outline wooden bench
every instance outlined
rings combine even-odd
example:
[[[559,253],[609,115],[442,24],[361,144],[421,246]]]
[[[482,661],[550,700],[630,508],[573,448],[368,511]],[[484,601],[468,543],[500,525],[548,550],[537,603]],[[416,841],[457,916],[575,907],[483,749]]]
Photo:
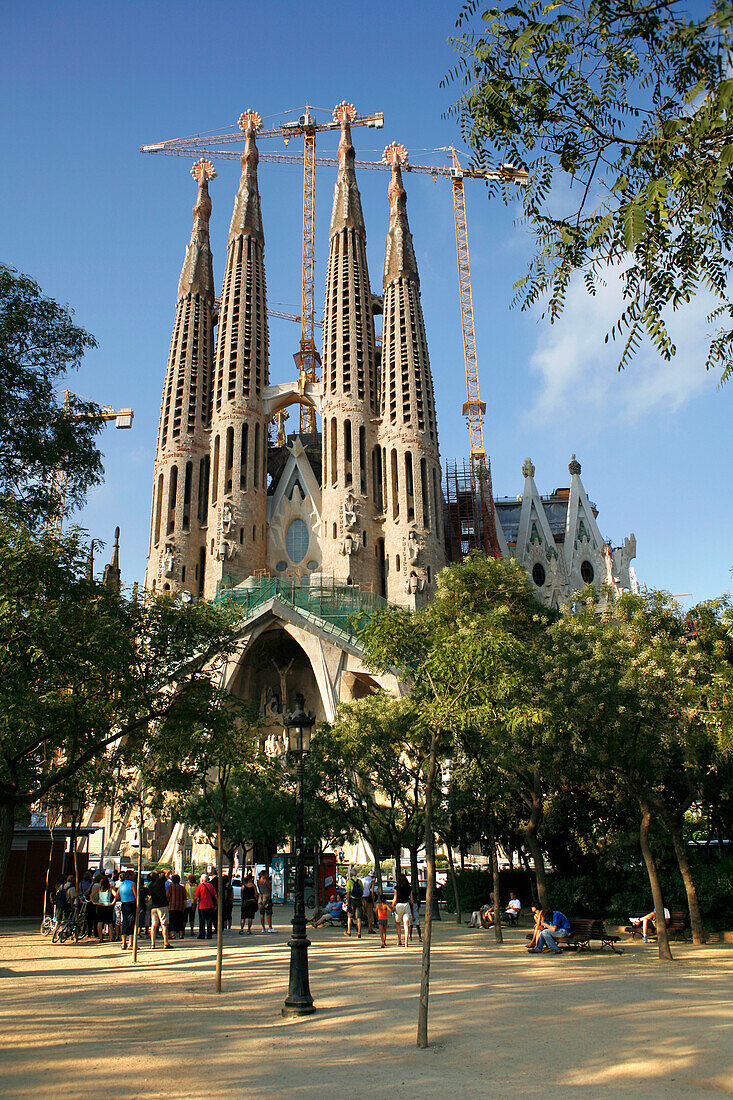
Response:
[[[607,933],[603,920],[595,918],[569,918],[571,927],[570,936],[557,938],[557,943],[559,948],[567,950],[589,950],[591,946],[591,941],[600,941],[602,950],[607,946],[616,954],[623,955],[623,948],[615,947],[621,937]],[[527,933],[527,939],[532,939],[532,933]]]
[[[558,946],[564,949],[589,950],[591,945],[591,941],[600,941],[602,950],[607,946],[615,953],[621,955],[624,949],[615,947],[619,941],[619,936],[609,934],[605,928],[603,920],[595,918],[570,918],[571,932],[569,937],[558,939]]]
[[[667,932],[670,939],[674,939],[681,936],[683,940],[687,939],[687,912],[683,910],[681,911],[670,911],[670,919],[666,922]],[[627,926],[624,931],[633,938],[642,936],[642,926],[641,923]],[[656,938],[657,934],[655,924],[650,921],[648,933],[648,937],[652,937]]]

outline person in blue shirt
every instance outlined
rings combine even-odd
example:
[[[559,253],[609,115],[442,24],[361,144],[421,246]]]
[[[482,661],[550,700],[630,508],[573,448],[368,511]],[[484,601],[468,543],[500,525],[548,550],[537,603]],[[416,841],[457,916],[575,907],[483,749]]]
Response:
[[[135,877],[133,872],[123,872],[119,884],[118,891],[122,909],[122,923],[121,928],[122,950],[132,949],[137,897]]]
[[[539,921],[539,930],[535,945],[529,949],[535,953],[541,953],[545,946],[554,954],[560,954],[560,949],[557,941],[569,937],[571,932],[570,920],[560,911],[544,910]]]

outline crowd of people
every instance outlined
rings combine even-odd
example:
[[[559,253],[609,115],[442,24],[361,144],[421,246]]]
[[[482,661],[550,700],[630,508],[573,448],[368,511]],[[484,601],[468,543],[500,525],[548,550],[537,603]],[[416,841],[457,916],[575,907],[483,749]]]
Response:
[[[86,871],[80,880],[78,892],[73,874],[60,878],[49,898],[55,920],[60,921],[77,906],[83,905],[88,937],[100,943],[120,942],[122,950],[131,950],[136,918],[138,923],[138,938],[149,933],[151,949],[156,949],[159,932],[164,950],[172,947],[172,941],[185,939],[186,931],[201,940],[212,939],[217,928],[219,893],[219,885],[216,873],[182,876],[166,870],[146,872],[138,893],[137,874],[130,870],[122,870],[114,874]],[[234,891],[228,876],[222,876],[222,929],[231,929],[234,903]],[[262,891],[269,897],[270,931],[272,922],[271,884],[265,872]]]

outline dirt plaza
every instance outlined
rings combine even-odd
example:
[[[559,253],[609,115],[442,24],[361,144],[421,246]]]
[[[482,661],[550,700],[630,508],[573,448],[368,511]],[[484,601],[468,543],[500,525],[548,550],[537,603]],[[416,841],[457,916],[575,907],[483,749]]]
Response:
[[[339,928],[311,932],[310,973],[318,1014],[308,1019],[284,1020],[279,1011],[287,989],[289,910],[277,910],[278,936],[226,934],[224,993],[213,995],[214,943],[187,940],[168,952],[142,947],[137,967],[117,944],[53,945],[27,923],[5,923],[0,929],[2,1095],[8,1097],[119,1097],[320,1096],[335,1090],[378,1097],[531,1096],[539,1089],[545,1097],[703,1097],[733,1094],[733,946],[721,943],[700,948],[677,943],[674,964],[659,964],[655,946],[629,942],[622,958],[598,951],[559,958],[526,955],[523,928],[508,931],[503,947],[489,934],[444,920],[435,927],[431,977],[430,1050],[416,1050],[415,1035],[421,950],[418,943],[398,951],[392,928],[388,950],[380,950],[377,936],[346,939]]]

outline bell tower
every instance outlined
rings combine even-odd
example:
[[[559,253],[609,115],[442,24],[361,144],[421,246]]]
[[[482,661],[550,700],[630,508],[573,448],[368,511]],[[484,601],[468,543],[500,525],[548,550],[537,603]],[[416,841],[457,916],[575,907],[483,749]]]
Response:
[[[384,535],[387,597],[391,602],[410,607],[421,606],[434,590],[435,574],[444,564],[441,476],[433,386],[420,295],[420,282],[406,208],[407,201],[400,168],[408,162],[405,146],[395,143],[386,148],[383,158],[392,168],[388,192],[390,208],[383,277],[382,416],[379,432],[385,492]]]
[[[259,156],[255,139],[262,122],[258,113],[250,109],[241,115],[238,123],[245,136],[245,148],[241,160],[241,177],[229,230],[226,268],[221,296],[212,400],[210,444],[210,494],[206,549],[206,579],[204,593],[208,599],[214,596],[221,580],[235,585],[266,566],[267,426],[262,395],[268,383],[268,329],[263,232],[257,174]]]
[[[323,336],[322,397],[322,570],[342,583],[355,583],[379,591],[380,520],[379,465],[376,430],[379,407],[376,349],[371,294],[366,254],[366,234],[355,170],[355,154],[349,126],[356,113],[353,105],[343,102],[334,109],[334,119],[341,125],[337,173],[329,235],[330,240]]]
[[[209,487],[208,429],[211,411],[215,310],[215,296],[209,226],[212,207],[207,183],[217,175],[212,163],[203,159],[195,163],[191,171],[198,184],[198,195],[193,210],[194,222],[179,281],[174,326],[163,392],[155,463],[150,546],[146,574],[146,587],[161,592],[202,594],[204,588],[205,546]]]

